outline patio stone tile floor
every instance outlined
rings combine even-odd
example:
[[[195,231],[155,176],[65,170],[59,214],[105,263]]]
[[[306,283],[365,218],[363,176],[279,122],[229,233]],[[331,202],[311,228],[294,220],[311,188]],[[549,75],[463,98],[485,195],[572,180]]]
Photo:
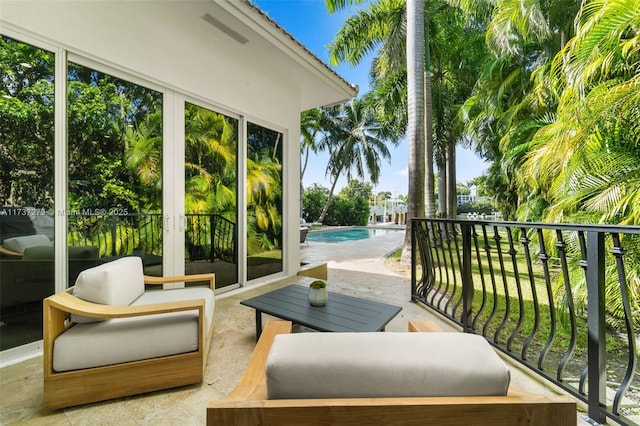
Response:
[[[244,371],[255,344],[255,310],[238,304],[242,300],[296,282],[311,280],[303,277],[293,277],[262,285],[233,291],[219,295],[216,300],[214,334],[203,383],[59,410],[50,410],[42,408],[42,357],[40,356],[0,369],[0,424],[7,425],[204,425],[206,421],[206,407],[209,401],[221,399],[232,390]],[[402,306],[403,310],[387,325],[386,331],[406,331],[408,320],[430,320],[438,322],[445,331],[460,331],[457,327],[451,325],[426,309],[410,302],[410,280],[391,272],[384,264],[384,257],[402,244],[403,233],[398,232],[375,237],[375,244],[368,240],[340,244],[316,243],[301,246],[303,251],[302,260],[315,263],[328,262],[328,288],[333,291]],[[543,394],[556,392],[551,386],[541,383],[527,372],[506,360],[512,367],[512,384],[520,388]],[[580,412],[578,425],[588,425],[582,418]],[[296,327],[294,331],[306,331]],[[264,321],[270,320],[266,315]]]

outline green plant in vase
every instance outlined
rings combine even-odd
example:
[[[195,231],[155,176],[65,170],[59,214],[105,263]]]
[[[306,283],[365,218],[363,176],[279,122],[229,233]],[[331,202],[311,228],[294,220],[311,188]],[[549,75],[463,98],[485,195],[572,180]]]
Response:
[[[316,280],[312,282],[311,281],[308,296],[309,303],[313,306],[317,306],[317,307],[326,305],[328,298],[328,294],[326,286],[326,282],[322,280]]]

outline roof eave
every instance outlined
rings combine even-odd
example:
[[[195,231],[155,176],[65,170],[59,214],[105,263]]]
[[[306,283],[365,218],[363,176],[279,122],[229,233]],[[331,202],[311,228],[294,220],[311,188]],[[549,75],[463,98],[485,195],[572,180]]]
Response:
[[[278,47],[285,54],[331,86],[340,96],[333,103],[319,106],[328,106],[345,102],[357,95],[359,90],[358,86],[347,81],[331,68],[263,11],[247,0],[219,0],[215,2],[258,33],[259,33],[267,40]]]

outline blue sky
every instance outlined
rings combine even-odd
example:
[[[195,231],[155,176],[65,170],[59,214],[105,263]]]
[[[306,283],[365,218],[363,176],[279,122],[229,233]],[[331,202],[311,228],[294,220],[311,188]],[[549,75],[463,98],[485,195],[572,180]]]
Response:
[[[254,4],[264,11],[323,61],[328,64],[328,45],[341,27],[345,19],[354,13],[357,8],[350,8],[332,15],[327,12],[323,0],[253,0]],[[384,161],[381,166],[382,173],[374,192],[388,191],[395,195],[400,194],[406,195],[408,186],[407,168],[408,158],[407,142],[405,138],[397,147],[390,147],[391,155],[391,163]],[[458,148],[457,153],[457,181],[464,182],[481,175],[488,166],[472,152]],[[365,93],[369,90],[368,74],[371,58],[367,58],[359,66],[353,67],[345,63],[334,69],[348,81],[358,85],[360,89],[359,96]],[[324,174],[329,155],[322,153],[310,160],[303,181],[305,188],[315,183],[330,188],[330,181]],[[346,178],[340,178],[336,191],[346,184]]]

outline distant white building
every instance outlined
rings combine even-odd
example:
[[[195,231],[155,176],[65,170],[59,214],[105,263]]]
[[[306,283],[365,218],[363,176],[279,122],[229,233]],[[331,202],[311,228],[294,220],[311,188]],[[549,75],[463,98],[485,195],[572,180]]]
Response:
[[[459,206],[463,204],[467,204],[473,202],[483,199],[488,198],[486,197],[478,197],[474,194],[460,194],[462,195],[457,195],[457,206]]]
[[[398,199],[390,199],[386,200],[383,200],[381,205],[373,205],[370,209],[370,222],[375,223],[404,223],[407,210],[407,206],[405,201]]]

